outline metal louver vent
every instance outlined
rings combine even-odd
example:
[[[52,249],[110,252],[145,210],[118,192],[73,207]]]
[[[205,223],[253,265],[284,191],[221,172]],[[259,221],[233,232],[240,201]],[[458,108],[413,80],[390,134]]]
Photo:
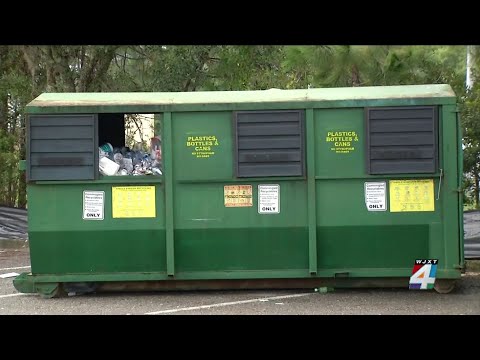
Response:
[[[304,149],[304,111],[286,111],[255,111],[235,112],[234,117],[234,126],[236,134],[236,177],[259,177],[282,176],[302,176],[305,172]]]
[[[95,115],[30,115],[27,122],[28,139],[27,150],[27,179],[31,181],[52,180],[94,180],[98,169],[98,152],[95,133]]]
[[[437,108],[433,106],[418,106],[414,107],[374,108],[366,108],[366,122],[368,139],[367,144],[367,173],[372,174],[430,173],[436,172],[438,164],[438,128]]]

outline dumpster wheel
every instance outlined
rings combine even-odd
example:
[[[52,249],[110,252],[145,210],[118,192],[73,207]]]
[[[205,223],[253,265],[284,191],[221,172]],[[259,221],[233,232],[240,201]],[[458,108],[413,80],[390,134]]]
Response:
[[[456,285],[456,280],[454,279],[436,279],[434,286],[434,288],[437,293],[444,294],[451,293],[449,292],[453,291]]]

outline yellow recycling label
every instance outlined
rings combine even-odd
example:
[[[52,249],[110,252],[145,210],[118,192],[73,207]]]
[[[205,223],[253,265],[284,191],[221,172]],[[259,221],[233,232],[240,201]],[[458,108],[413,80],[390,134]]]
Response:
[[[112,187],[112,218],[149,218],[156,217],[155,198],[155,186],[125,186],[121,187]]]
[[[389,180],[390,196],[390,212],[417,212],[434,211],[434,183],[433,179],[429,179],[425,180]]]

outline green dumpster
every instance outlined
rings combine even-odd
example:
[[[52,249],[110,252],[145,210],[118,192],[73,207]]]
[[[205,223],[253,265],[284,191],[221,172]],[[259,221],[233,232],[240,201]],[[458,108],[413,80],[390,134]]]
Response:
[[[13,282],[19,292],[37,292],[49,298],[66,291],[90,291],[134,289],[187,289],[359,287],[412,287],[412,279],[440,292],[450,292],[464,268],[461,182],[462,176],[461,128],[457,114],[456,97],[449,85],[402,86],[284,90],[153,93],[44,93],[27,105],[27,154],[26,165],[31,273],[22,273]],[[161,155],[161,170],[154,174],[148,145],[143,158],[123,173],[116,166],[117,158],[106,159],[109,149],[127,147],[127,117],[133,114],[152,114]],[[425,264],[430,264],[429,273],[415,272]],[[140,168],[149,161],[150,171]],[[107,171],[102,161],[113,167]]]

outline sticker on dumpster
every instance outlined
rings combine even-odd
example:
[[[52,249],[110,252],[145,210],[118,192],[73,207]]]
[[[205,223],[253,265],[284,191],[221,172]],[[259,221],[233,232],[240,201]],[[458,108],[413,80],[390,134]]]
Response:
[[[409,289],[421,289],[419,290],[433,289],[434,287],[438,262],[438,259],[416,259],[409,282]]]
[[[270,184],[266,185],[258,185],[258,214],[276,214],[280,213],[280,204],[279,200],[280,186],[277,184],[273,185]]]
[[[326,137],[326,142],[331,146],[330,150],[338,154],[347,154],[355,150],[355,146],[359,139],[358,134],[354,131],[328,131]]]
[[[390,212],[417,212],[434,211],[434,183],[433,179],[428,179],[424,180],[389,180],[390,196]]]
[[[225,207],[249,207],[253,206],[252,197],[252,185],[224,185],[224,201]]]
[[[122,187],[112,187],[112,218],[152,218],[156,217],[155,196],[155,186],[126,186]]]
[[[219,142],[215,135],[209,136],[187,136],[186,146],[190,149],[193,157],[200,158],[209,158],[215,154],[215,149],[219,146]]]
[[[386,182],[364,182],[365,201],[366,207],[368,211],[386,211],[387,208],[386,203]]]
[[[83,191],[83,220],[104,220],[104,191]]]

